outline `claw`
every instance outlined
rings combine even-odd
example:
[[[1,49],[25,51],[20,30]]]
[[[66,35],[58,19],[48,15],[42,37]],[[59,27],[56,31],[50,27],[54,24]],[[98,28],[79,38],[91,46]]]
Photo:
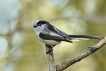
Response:
[[[53,49],[50,49],[50,50],[45,53],[47,54],[53,51]]]

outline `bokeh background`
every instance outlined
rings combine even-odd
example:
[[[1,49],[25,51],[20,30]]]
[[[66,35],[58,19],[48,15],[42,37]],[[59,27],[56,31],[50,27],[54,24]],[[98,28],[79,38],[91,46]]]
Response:
[[[0,0],[0,71],[48,71],[48,63],[47,58],[45,53],[46,53],[44,44],[40,42],[37,38],[33,28],[33,25],[36,20],[41,19],[45,20],[49,22],[63,31],[69,34],[82,34],[98,36],[106,36],[106,0]],[[63,61],[68,58],[70,58],[79,54],[85,50],[90,46],[94,45],[98,42],[100,42],[98,40],[94,40],[82,41],[82,40],[79,42],[75,42],[72,44],[64,42],[63,42],[55,47],[54,48],[55,64],[59,64]],[[99,50],[98,51],[79,62],[66,69],[65,71],[106,71],[106,46],[105,46]]]

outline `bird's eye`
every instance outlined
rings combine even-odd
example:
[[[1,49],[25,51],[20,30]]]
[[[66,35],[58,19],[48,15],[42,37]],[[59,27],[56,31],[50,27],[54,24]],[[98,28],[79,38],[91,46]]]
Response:
[[[38,24],[38,26],[41,26],[41,24]]]

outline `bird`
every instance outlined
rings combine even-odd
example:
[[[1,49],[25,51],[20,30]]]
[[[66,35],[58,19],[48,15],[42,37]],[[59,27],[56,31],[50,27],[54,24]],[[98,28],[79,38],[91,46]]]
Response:
[[[75,40],[80,39],[86,40],[87,39],[96,39],[100,40],[104,38],[103,37],[97,36],[82,35],[69,35],[62,31],[57,28],[49,23],[48,21],[42,20],[38,20],[34,22],[34,27],[33,25],[34,29],[35,33],[36,33],[37,37],[41,42],[45,43],[46,46],[50,48],[52,48],[63,41],[71,43],[74,43],[71,41]],[[52,50],[48,51],[47,50],[46,54],[50,53]]]

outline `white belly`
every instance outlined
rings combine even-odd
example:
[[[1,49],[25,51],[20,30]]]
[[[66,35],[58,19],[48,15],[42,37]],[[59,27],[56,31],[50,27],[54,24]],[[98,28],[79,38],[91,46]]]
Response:
[[[38,37],[38,39],[48,45],[52,45],[51,46],[59,44],[61,41],[57,41],[51,40],[42,40],[42,39]]]
[[[59,41],[49,40],[44,40],[41,42],[44,42],[45,44],[52,45],[50,46],[56,45],[60,43]]]

